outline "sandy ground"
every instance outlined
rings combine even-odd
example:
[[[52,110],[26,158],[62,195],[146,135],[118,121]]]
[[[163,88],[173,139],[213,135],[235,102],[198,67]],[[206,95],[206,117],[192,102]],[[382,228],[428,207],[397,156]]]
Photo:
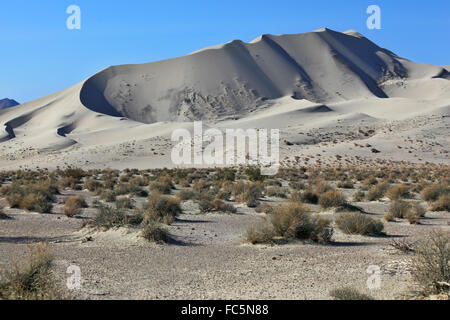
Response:
[[[246,207],[238,207],[238,214],[201,214],[189,203],[183,203],[184,213],[169,229],[173,239],[168,245],[155,245],[140,239],[135,231],[123,229],[104,233],[89,234],[86,229],[80,230],[84,220],[94,213],[93,209],[86,209],[79,219],[70,219],[60,214],[62,205],[55,205],[53,214],[42,215],[26,213],[13,209],[5,210],[13,219],[1,221],[0,252],[0,265],[2,269],[8,267],[12,258],[22,258],[27,251],[27,243],[48,240],[56,259],[55,274],[63,287],[67,278],[66,269],[72,265],[80,266],[82,275],[82,290],[70,292],[75,299],[330,299],[329,291],[343,286],[352,286],[379,299],[391,299],[398,298],[411,290],[411,256],[394,249],[388,244],[394,239],[407,239],[411,242],[421,238],[435,228],[450,229],[450,217],[448,212],[428,213],[420,226],[412,226],[404,222],[386,223],[387,237],[347,236],[336,230],[333,243],[329,245],[318,245],[295,243],[278,246],[253,246],[244,244],[243,237],[247,226],[260,220],[263,216]],[[380,289],[372,290],[367,289],[368,266],[379,266],[382,271],[382,284]],[[383,201],[357,204],[374,216],[381,218],[388,209],[388,203]],[[73,194],[89,196],[85,191],[64,194],[61,199]],[[334,213],[320,213],[332,217]],[[85,241],[87,236],[92,237],[91,241]],[[281,199],[266,199],[273,202]],[[313,210],[319,209],[312,205]]]

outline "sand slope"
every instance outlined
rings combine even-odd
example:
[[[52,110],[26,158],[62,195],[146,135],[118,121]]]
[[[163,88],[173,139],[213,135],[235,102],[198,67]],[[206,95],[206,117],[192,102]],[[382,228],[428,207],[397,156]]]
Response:
[[[411,127],[417,117],[433,122],[432,127],[437,129],[435,136],[440,142],[448,145],[448,120],[450,101],[450,72],[444,67],[414,63],[378,46],[354,30],[340,33],[325,28],[309,33],[277,36],[264,35],[249,43],[237,40],[221,45],[201,50],[184,57],[140,65],[124,65],[109,68],[68,89],[15,108],[0,111],[0,167],[35,166],[54,166],[64,163],[120,166],[135,165],[139,167],[170,166],[171,132],[179,127],[192,128],[192,120],[203,120],[207,125],[223,128],[281,128],[283,139],[291,139],[300,144],[313,144],[319,141],[314,132],[322,129],[330,132],[359,130],[360,127],[376,124],[380,127],[390,121],[402,121],[401,128]],[[438,149],[440,156],[417,157],[422,159],[442,161],[447,151]],[[282,150],[287,154],[305,154],[305,150]],[[358,137],[346,135],[351,142]]]

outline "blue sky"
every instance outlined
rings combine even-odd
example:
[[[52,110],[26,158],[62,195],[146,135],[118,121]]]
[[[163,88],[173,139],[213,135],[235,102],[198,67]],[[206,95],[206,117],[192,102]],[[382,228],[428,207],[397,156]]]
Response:
[[[23,103],[66,88],[111,65],[134,63],[144,63],[184,55],[201,48],[237,39],[249,41],[264,33],[276,34],[308,32],[323,27],[339,31],[354,29],[360,32],[379,45],[413,61],[442,65],[450,65],[450,0],[419,1],[415,0],[375,0],[371,1],[359,0],[333,1],[329,0],[312,1],[296,0],[226,0],[191,0],[187,1],[121,0],[16,0],[0,2],[0,73],[0,98],[9,97]],[[366,26],[366,8],[373,3],[381,8],[382,30],[369,30]],[[66,29],[67,7],[74,4],[81,8],[81,30],[70,30]]]

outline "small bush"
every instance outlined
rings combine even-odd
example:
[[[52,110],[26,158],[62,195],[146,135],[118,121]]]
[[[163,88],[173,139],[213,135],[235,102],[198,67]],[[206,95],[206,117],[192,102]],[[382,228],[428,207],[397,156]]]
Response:
[[[4,275],[4,279],[0,283],[0,300],[59,300],[63,298],[62,294],[58,289],[51,272],[51,268],[53,263],[53,257],[48,247],[48,244],[38,244],[33,246],[29,246],[29,256],[28,260],[21,263],[14,263],[12,271]]]
[[[308,204],[318,204],[319,200],[319,196],[315,193],[311,191],[304,191],[301,195],[301,201]]]
[[[241,203],[246,203],[248,207],[257,207],[259,203],[259,200],[262,196],[262,191],[265,189],[261,183],[244,183],[240,182],[233,186],[233,192],[237,201]]]
[[[258,225],[253,225],[248,227],[245,236],[245,238],[247,242],[254,245],[257,244],[269,244],[274,242],[275,233],[272,225],[267,223],[262,224]]]
[[[105,201],[111,203],[116,201],[116,195],[114,191],[110,190],[104,190],[100,195],[100,199]]]
[[[117,209],[133,209],[134,207],[134,205],[131,199],[127,197],[120,197],[122,198],[117,198],[115,202],[115,205]]]
[[[265,192],[266,196],[271,197],[283,198],[283,199],[287,198],[287,193],[288,193],[286,189],[278,186],[269,186],[268,188],[267,186]]]
[[[149,195],[146,205],[145,204],[144,221],[147,223],[151,221],[157,222],[161,222],[169,225],[172,224],[175,219],[182,211],[178,200],[174,197],[157,194]]]
[[[436,184],[428,186],[423,190],[422,195],[423,200],[430,202],[438,200],[440,196],[447,194],[448,196],[449,191],[447,187],[444,186],[446,185],[440,184]]]
[[[92,192],[96,192],[103,188],[104,187],[102,183],[101,182],[94,179],[89,179],[85,181],[84,188]]]
[[[367,200],[369,201],[373,201],[378,200],[384,197],[385,193],[388,188],[388,183],[384,182],[380,183],[378,183],[378,184],[372,187],[371,187],[367,193]]]
[[[90,224],[95,227],[104,230],[109,230],[109,229],[122,227],[128,225],[129,222],[128,217],[123,211],[116,208],[108,207],[109,206],[100,205],[97,210],[97,212]]]
[[[349,180],[344,180],[346,181],[342,181],[337,184],[338,189],[339,188],[346,189],[353,189],[354,187],[354,182]]]
[[[448,194],[444,194],[439,197],[439,199],[430,206],[430,210],[434,212],[441,211],[450,211],[450,195]]]
[[[336,223],[339,229],[346,234],[356,234],[370,236],[375,236],[383,234],[384,226],[382,222],[378,220],[365,215],[360,213],[343,213],[337,218]]]
[[[159,244],[163,244],[168,242],[169,240],[169,235],[166,229],[159,224],[159,223],[154,222],[150,222],[146,224],[145,224],[141,232],[142,237],[151,242],[154,242]]]
[[[395,185],[391,187],[387,190],[386,195],[389,199],[394,200],[398,200],[402,198],[406,198],[410,197],[410,192],[409,188],[405,185],[403,184],[399,184],[401,185]]]
[[[211,203],[212,207],[215,211],[229,213],[236,213],[237,211],[237,210],[233,205],[225,203],[225,202],[219,199],[214,199]]]
[[[354,300],[359,301],[370,300],[374,300],[374,298],[368,295],[361,293],[357,290],[353,288],[349,287],[343,287],[345,288],[335,289],[330,292],[330,296],[335,300],[339,300],[350,301]]]
[[[165,176],[161,176],[157,180],[150,184],[150,191],[158,192],[162,194],[170,194],[172,189],[174,189],[174,185],[170,177]]]
[[[330,242],[333,231],[331,227],[330,228],[331,221],[323,219],[312,217],[307,207],[299,203],[290,203],[282,206],[276,209],[275,212],[271,217],[271,221],[276,235],[285,238],[292,238],[305,240],[308,239],[318,242]]]
[[[365,192],[361,190],[357,191],[353,196],[353,201],[358,202],[360,202],[364,200],[365,196]]]
[[[344,206],[346,204],[346,200],[344,195],[340,192],[335,190],[330,190],[319,196],[319,203],[322,207],[326,209],[331,208],[336,208]]]
[[[66,216],[71,218],[76,216],[80,214],[81,213],[81,209],[87,207],[87,205],[83,197],[71,197],[66,200],[63,211]]]
[[[79,182],[79,180],[75,178],[71,177],[62,177],[58,182],[58,186],[59,188],[65,190],[63,189],[69,188],[73,190],[75,190],[77,185]]]
[[[385,221],[393,221],[396,219],[407,219],[411,224],[415,224],[419,223],[420,218],[425,215],[425,211],[423,207],[418,203],[414,202],[407,202],[402,200],[392,201],[389,211],[385,216]]]
[[[196,195],[192,190],[182,190],[178,192],[176,196],[182,201],[192,200],[195,199]]]
[[[414,280],[421,288],[424,294],[438,294],[445,290],[449,292],[450,274],[450,235],[448,232],[440,231],[433,231],[427,239],[421,242],[416,251],[413,275]]]

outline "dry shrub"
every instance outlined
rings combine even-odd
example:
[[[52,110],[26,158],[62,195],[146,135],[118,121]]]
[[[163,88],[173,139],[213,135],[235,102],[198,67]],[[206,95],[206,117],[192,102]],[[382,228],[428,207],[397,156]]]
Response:
[[[253,225],[248,227],[245,236],[246,241],[251,244],[255,245],[256,244],[269,244],[274,243],[274,239],[275,235],[274,230],[272,225],[266,222],[258,225]]]
[[[384,197],[385,193],[389,186],[390,185],[386,182],[382,182],[375,185],[373,186],[368,190],[367,195],[367,200],[369,201],[373,201],[378,200]]]
[[[44,182],[31,184],[22,184],[14,183],[5,190],[6,199],[11,208],[18,208],[41,213],[50,213],[53,206],[51,202],[55,200],[55,196],[58,192],[58,187],[50,180]]]
[[[4,220],[9,219],[9,216],[2,210],[4,210],[3,206],[0,205],[0,220]]]
[[[353,201],[358,202],[360,202],[364,200],[365,196],[365,192],[361,190],[360,190],[356,192],[355,192],[353,196]]]
[[[73,177],[62,177],[58,182],[58,186],[59,188],[65,190],[63,189],[69,188],[73,190],[75,190],[77,185],[80,181],[77,179]]]
[[[331,208],[336,208],[344,206],[346,204],[346,200],[344,195],[340,191],[334,190],[329,190],[319,196],[319,203],[322,207],[326,209]]]
[[[107,202],[115,202],[116,198],[116,195],[114,191],[110,190],[104,190],[100,195],[100,199],[103,200]]]
[[[0,284],[0,300],[59,300],[63,298],[63,294],[58,289],[55,281],[51,272],[51,268],[53,263],[53,257],[48,247],[48,244],[29,245],[29,256],[28,260],[19,263],[13,262],[13,270],[6,274]]]
[[[409,187],[403,184],[399,184],[401,185],[395,185],[391,187],[387,190],[386,195],[389,199],[394,200],[398,200],[402,198],[409,198],[410,196],[410,191]]]
[[[423,200],[430,202],[436,201],[443,195],[448,195],[449,193],[449,188],[447,187],[443,184],[434,184],[429,186],[428,186],[423,190],[422,195]]]
[[[284,188],[277,186],[268,186],[270,187],[266,187],[265,194],[266,196],[271,197],[283,198],[287,198],[287,192],[286,188]]]
[[[415,202],[409,202],[401,200],[397,200],[392,202],[390,206],[389,212],[385,216],[385,221],[393,221],[396,219],[407,219],[412,224],[418,224],[420,220],[425,214],[425,210],[419,203]]]
[[[168,225],[172,224],[177,216],[182,213],[180,205],[179,200],[174,197],[157,194],[153,194],[148,197],[145,207],[144,218],[144,222],[148,223],[151,221],[164,223]]]
[[[233,205],[225,203],[225,202],[219,199],[215,199],[211,202],[212,208],[216,211],[221,212],[232,213],[236,213],[237,211],[237,210]]]
[[[126,213],[122,210],[115,208],[102,205],[98,205],[97,212],[91,221],[90,225],[101,230],[107,230],[121,227],[125,226],[129,224],[129,219]]]
[[[150,221],[144,225],[141,232],[141,236],[148,241],[160,244],[163,244],[168,242],[170,238],[167,229],[165,228],[160,224],[156,222],[152,221]]]
[[[74,196],[76,197],[70,197],[66,200],[63,211],[66,216],[71,218],[76,216],[80,214],[81,213],[81,209],[87,207],[87,205],[83,197],[79,196]]]
[[[301,202],[302,202],[310,204],[318,204],[319,198],[319,196],[314,192],[306,190],[302,193],[301,194]]]
[[[95,179],[87,179],[84,184],[84,188],[92,192],[97,192],[103,188],[104,187],[102,183],[99,181]]]
[[[196,194],[194,191],[190,190],[180,190],[176,195],[176,197],[182,201],[192,200],[196,198]]]
[[[330,296],[335,300],[339,300],[350,301],[354,300],[359,301],[370,300],[374,300],[374,298],[368,295],[361,293],[356,289],[351,287],[342,287],[344,288],[335,289],[331,291],[330,292]]]
[[[172,189],[174,189],[174,185],[170,177],[166,176],[162,176],[157,179],[157,180],[150,184],[150,191],[158,192],[162,194],[170,194]]]
[[[336,219],[336,223],[339,229],[346,234],[355,234],[371,236],[375,236],[383,234],[384,224],[380,221],[360,213],[343,213]]]
[[[443,231],[433,231],[428,238],[422,241],[417,248],[414,264],[413,278],[420,287],[424,294],[438,294],[444,292],[450,293],[450,233]]]
[[[264,188],[262,184],[257,182],[255,183],[248,183],[238,182],[233,188],[233,193],[235,197],[237,202],[246,203],[248,207],[257,207],[259,203],[259,200],[262,196],[262,192]]]
[[[291,203],[278,207],[271,216],[271,221],[276,235],[287,239],[292,238],[305,240],[309,239],[316,242],[330,242],[334,230],[330,226],[331,222],[329,220],[313,217],[310,213],[307,207],[299,203]]]
[[[450,195],[448,194],[444,194],[439,197],[439,199],[430,206],[430,210],[434,212],[441,211],[450,211]]]

